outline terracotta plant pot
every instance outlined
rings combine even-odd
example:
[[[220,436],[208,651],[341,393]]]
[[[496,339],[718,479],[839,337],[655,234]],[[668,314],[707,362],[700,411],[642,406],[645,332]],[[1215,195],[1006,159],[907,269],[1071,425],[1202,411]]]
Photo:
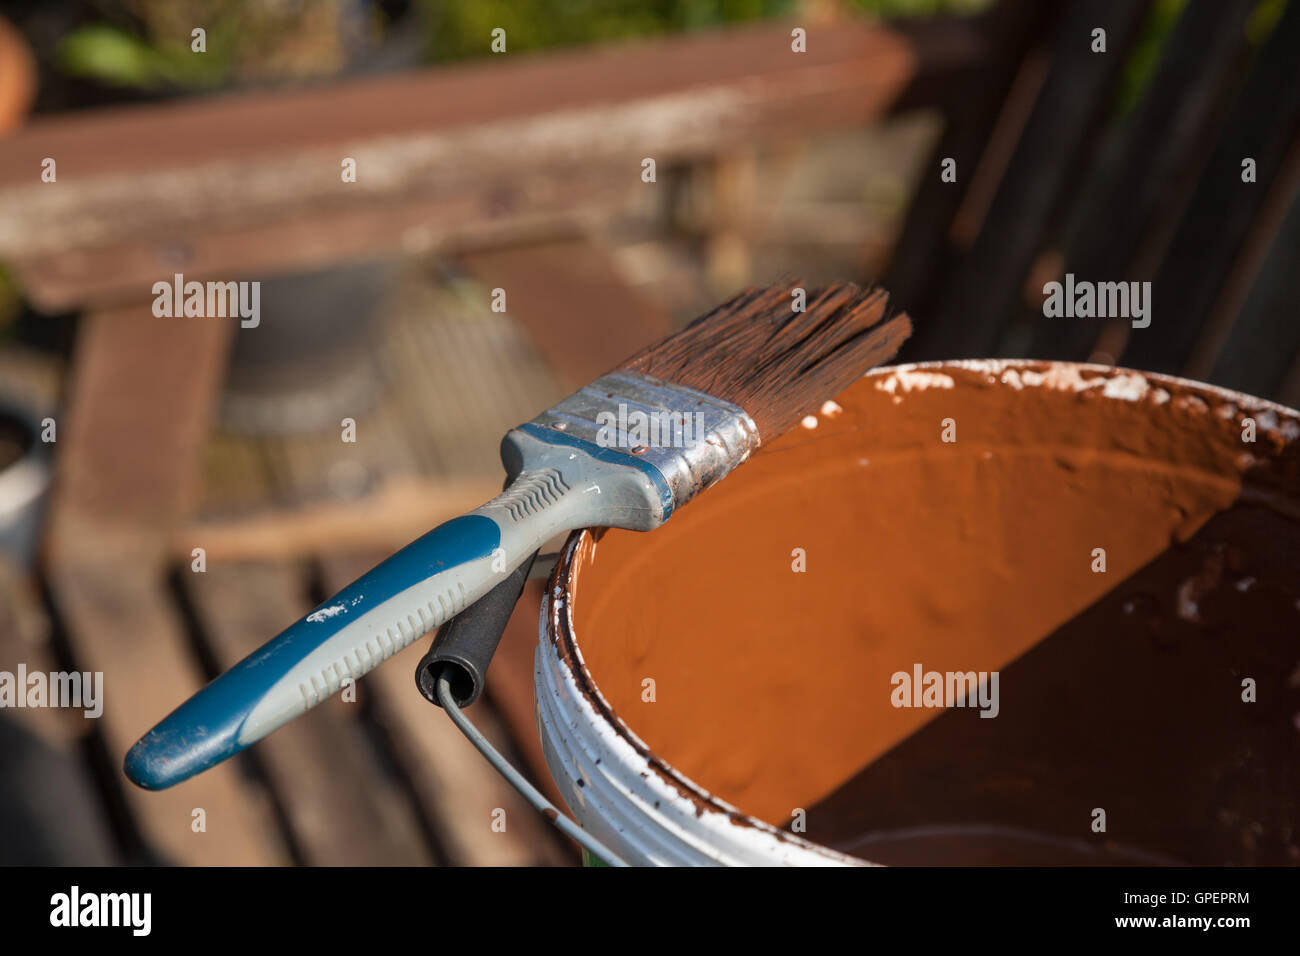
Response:
[[[34,101],[37,87],[37,74],[34,56],[25,38],[8,20],[0,16],[0,137],[19,127],[25,119]]]

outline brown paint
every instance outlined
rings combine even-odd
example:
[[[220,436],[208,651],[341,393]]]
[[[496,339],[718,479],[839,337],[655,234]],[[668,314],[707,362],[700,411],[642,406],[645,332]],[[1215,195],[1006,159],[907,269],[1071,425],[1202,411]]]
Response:
[[[1086,367],[971,363],[870,376],[837,398],[842,410],[785,435],[659,530],[646,535],[615,531],[584,538],[560,573],[570,591],[574,633],[592,680],[619,718],[663,762],[704,790],[778,827],[805,808],[809,838],[882,862],[1299,861],[1300,642],[1300,420],[1276,406],[1166,378]],[[970,709],[894,708],[889,677],[918,663],[927,671],[1001,671],[999,718],[987,721]],[[1090,812],[1099,805],[1113,815],[1107,835],[1090,833]],[[1240,702],[1244,676],[1257,680],[1259,703]],[[1243,444],[1241,418],[1258,421],[1257,442]],[[957,442],[939,440],[945,418],[956,420]],[[1093,548],[1106,549],[1106,573],[1093,573]],[[806,573],[791,570],[795,547],[806,551]],[[645,678],[655,680],[655,702],[642,701]],[[916,827],[949,828],[921,839]]]

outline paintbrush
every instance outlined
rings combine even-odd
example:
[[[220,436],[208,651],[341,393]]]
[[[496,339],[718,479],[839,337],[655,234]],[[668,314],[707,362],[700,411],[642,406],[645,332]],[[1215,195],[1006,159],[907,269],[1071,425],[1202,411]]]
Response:
[[[871,368],[892,357],[911,331],[907,316],[892,314],[885,291],[841,284],[810,292],[794,279],[746,291],[505,435],[500,454],[511,479],[503,494],[466,515],[452,519],[395,553],[191,697],[137,742],[124,760],[127,777],[145,789],[169,787],[243,750],[367,672],[477,601],[558,533],[595,525],[648,532],[662,524],[679,508],[746,460],[765,441],[771,440]]]

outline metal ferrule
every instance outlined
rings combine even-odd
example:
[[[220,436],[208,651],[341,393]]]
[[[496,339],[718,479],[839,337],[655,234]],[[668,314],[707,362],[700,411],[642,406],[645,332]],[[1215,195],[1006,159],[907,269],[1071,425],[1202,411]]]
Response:
[[[533,423],[632,457],[659,470],[672,494],[674,510],[721,479],[759,447],[758,430],[749,415],[740,407],[691,388],[665,382],[637,373],[624,370],[603,375],[536,418]]]

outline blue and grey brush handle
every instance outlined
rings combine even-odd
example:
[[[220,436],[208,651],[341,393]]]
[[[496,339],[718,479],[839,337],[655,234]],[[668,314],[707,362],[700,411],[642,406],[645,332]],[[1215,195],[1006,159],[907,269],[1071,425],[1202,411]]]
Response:
[[[755,424],[741,408],[700,392],[623,370],[602,377],[502,439],[502,459],[513,480],[502,494],[474,511],[439,526],[381,563],[191,697],[136,743],[125,760],[126,775],[142,788],[159,789],[174,785],[238,753],[339,690],[344,681],[360,677],[476,601],[557,533],[592,525],[647,531],[665,522],[676,508],[741,464],[759,444]],[[627,422],[665,421],[691,426],[658,430],[659,441],[648,444]]]

